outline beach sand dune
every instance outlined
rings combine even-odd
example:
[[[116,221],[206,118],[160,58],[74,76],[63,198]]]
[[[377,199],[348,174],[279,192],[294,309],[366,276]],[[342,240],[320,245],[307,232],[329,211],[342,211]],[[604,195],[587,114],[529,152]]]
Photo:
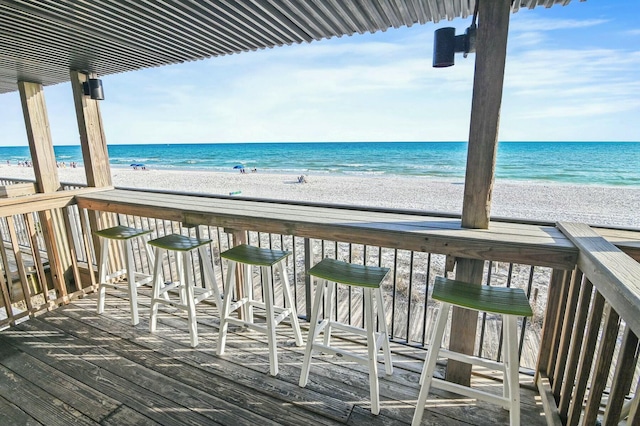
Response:
[[[281,174],[195,171],[175,170],[140,170],[113,168],[112,174],[115,187],[144,188],[215,194],[290,200],[419,210],[431,212],[460,213],[462,209],[464,182],[417,177],[378,177],[315,175],[306,175],[307,183],[298,183],[298,176]],[[608,187],[604,186],[549,184],[528,182],[497,181],[494,188],[492,206],[492,216],[547,221],[577,221],[595,225],[640,228],[640,217],[635,213],[640,203],[640,187]],[[27,179],[33,179],[33,168],[2,165],[0,169],[0,176]],[[85,183],[86,179],[82,168],[58,169],[60,180],[67,183]]]

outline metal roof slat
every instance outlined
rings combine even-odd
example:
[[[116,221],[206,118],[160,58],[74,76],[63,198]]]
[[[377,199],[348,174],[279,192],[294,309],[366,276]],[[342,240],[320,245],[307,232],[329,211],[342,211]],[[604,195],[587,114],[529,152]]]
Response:
[[[212,56],[209,52],[204,51],[194,44],[197,42],[196,35],[184,31],[183,27],[173,26],[163,18],[162,14],[159,14],[156,10],[142,7],[140,3],[120,2],[116,0],[101,0],[101,4],[113,7],[119,6],[126,10],[130,18],[133,18],[133,22],[138,21],[136,28],[138,31],[142,31],[146,28],[145,25],[151,22],[154,24],[160,36],[167,40],[171,40],[175,43],[178,42],[182,45],[181,50],[188,55],[182,58],[185,60],[192,60],[200,58]]]
[[[94,30],[100,27],[100,38],[122,46],[135,50],[140,50],[140,43],[133,43],[120,34],[124,30],[120,24],[117,28],[107,26],[107,17],[103,15],[80,13],[81,9],[87,10],[81,3],[74,3],[75,9],[71,9],[67,4],[53,1],[43,1],[37,4],[49,13],[39,12],[35,7],[32,2],[27,3],[23,0],[19,2],[25,7],[19,8],[31,14],[35,14],[48,21],[57,22],[71,29],[81,32],[90,36],[95,36]],[[152,49],[148,49],[148,55],[158,55],[158,49],[155,45]],[[122,23],[119,20],[117,24]]]
[[[189,0],[190,7],[183,3],[180,6],[199,15],[204,21],[209,23],[211,32],[215,34],[217,41],[225,46],[225,54],[234,53],[240,51],[247,51],[255,49],[255,45],[244,37],[240,43],[236,34],[231,33],[228,23],[217,15],[213,16],[211,14],[217,5],[212,5],[204,0]]]
[[[27,12],[13,10],[8,12],[5,10],[4,16],[5,20],[14,22],[13,29],[28,28],[31,35],[32,43],[38,44],[42,41],[47,40],[61,40],[61,50],[69,53],[69,58],[73,53],[78,51],[78,44],[71,44],[69,40],[86,40],[88,45],[99,45],[97,39],[89,39],[85,36],[80,34],[75,34],[67,30],[60,28],[51,28],[51,23],[42,20],[42,18],[36,17],[40,25],[32,24],[33,20],[24,19],[22,15]],[[114,52],[113,46],[105,42],[102,46],[103,51]],[[29,40],[26,34],[21,33],[16,33],[27,41]],[[63,36],[65,32],[69,35],[67,37]],[[15,13],[21,14],[15,17]],[[140,65],[143,62],[135,62]],[[3,5],[0,5],[1,10]],[[33,35],[38,35],[34,38]],[[86,49],[88,52],[90,49]]]
[[[144,34],[149,43],[152,43],[157,51],[168,51],[179,55],[177,62],[184,62],[184,51],[192,45],[181,39],[179,40],[171,40],[166,34],[170,34],[165,27],[154,21],[150,20],[146,20],[137,15],[128,14],[124,14],[111,3],[79,0],[86,4],[87,10],[93,10],[101,14],[108,17],[115,22],[120,23],[120,27],[126,26],[127,30],[135,35]],[[114,28],[115,32],[120,28]],[[170,39],[171,43],[166,42]],[[146,31],[139,31],[142,29]]]
[[[335,26],[334,36],[341,36],[342,34],[351,35],[357,31],[348,25],[346,21],[340,13],[335,12],[339,12],[333,8],[328,7],[327,1],[323,1],[316,4],[322,14],[328,18]]]
[[[308,33],[312,40],[318,40],[322,38],[321,34],[322,30],[314,23],[310,23],[304,19],[298,11],[293,9],[288,3],[291,3],[286,0],[265,0],[273,7],[299,27],[304,29],[304,31]]]
[[[237,40],[238,32],[241,32],[245,47],[240,51],[246,51],[255,50],[267,47],[265,40],[257,37],[255,32],[251,32],[236,15],[226,8],[219,1],[204,0],[200,0],[207,3],[211,9],[214,9],[221,13],[215,17],[219,23],[220,29],[229,33],[229,37],[232,41],[232,43]]]
[[[301,41],[312,42],[313,37],[301,27],[294,22],[277,9],[266,0],[248,0],[256,7],[261,9],[265,15],[269,16],[274,20],[280,23],[280,25]]]
[[[269,28],[267,24],[255,14],[255,10],[240,6],[239,2],[231,3],[226,5],[235,19],[239,22],[245,24],[247,29],[256,33],[256,38],[259,34],[263,39],[264,46],[273,47],[279,44],[279,40],[285,44],[291,45],[294,41],[289,38],[286,42],[280,36],[275,33],[273,28]],[[256,29],[258,27],[264,31],[264,33]],[[250,22],[252,25],[246,25]]]
[[[334,8],[340,11],[341,16],[350,27],[353,32],[357,32],[360,34],[364,34],[365,32],[362,28],[363,23],[358,22],[357,18],[349,7],[344,7],[345,2],[338,0],[328,0]]]
[[[320,16],[319,12],[312,7],[311,9],[308,8],[306,2],[298,0],[282,0],[282,3],[286,5],[291,11],[294,14],[301,20],[306,23],[317,31],[317,35],[316,40],[319,40],[323,38],[330,38],[333,33],[332,29],[327,24]],[[311,12],[311,14],[305,13],[307,12]]]
[[[198,36],[202,37],[202,44],[206,46],[219,43],[219,38],[225,38],[224,42],[225,48],[220,50],[218,54],[228,54],[233,53],[237,50],[238,43],[234,42],[233,38],[222,31],[225,28],[224,21],[212,19],[200,10],[211,11],[211,8],[204,8],[203,4],[198,4],[194,2],[191,3],[192,7],[189,7],[187,3],[175,2],[168,2],[164,0],[142,0],[151,5],[161,4],[181,14],[181,21],[186,25],[185,29],[188,29]],[[252,48],[246,42],[244,49],[248,50]],[[201,9],[196,9],[195,5]],[[193,15],[198,15],[198,19]]]
[[[388,18],[391,23],[391,27],[398,28],[405,25],[405,20],[401,19],[397,9],[393,3],[388,0],[383,0],[378,3],[380,8],[380,12],[384,12],[384,15]]]
[[[360,0],[360,4],[362,8],[362,10],[366,13],[368,17],[367,21],[371,23],[369,26],[368,31],[372,33],[376,32],[377,29],[380,29],[384,31],[390,26],[384,26],[384,21],[380,12],[377,8],[377,2],[370,0]],[[385,27],[384,29],[381,27]]]

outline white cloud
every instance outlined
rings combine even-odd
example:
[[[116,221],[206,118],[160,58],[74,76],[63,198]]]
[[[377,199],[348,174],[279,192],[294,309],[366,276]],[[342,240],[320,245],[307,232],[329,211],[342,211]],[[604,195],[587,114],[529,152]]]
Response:
[[[610,22],[608,19],[586,19],[582,20],[572,19],[558,19],[538,18],[532,19],[528,17],[520,19],[517,18],[518,15],[514,15],[514,19],[510,25],[510,29],[516,31],[522,31],[526,32],[531,31],[550,31],[557,30],[580,29],[597,26]]]

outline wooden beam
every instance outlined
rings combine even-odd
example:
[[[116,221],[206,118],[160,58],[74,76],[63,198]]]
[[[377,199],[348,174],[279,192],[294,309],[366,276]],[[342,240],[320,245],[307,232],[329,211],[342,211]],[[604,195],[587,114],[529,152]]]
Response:
[[[495,0],[478,2],[478,12],[479,26],[477,32],[477,41],[472,105],[462,215],[462,227],[488,229],[490,218],[491,196],[493,186],[497,146],[497,141],[504,75],[509,18],[511,0]],[[474,347],[477,324],[477,312],[454,308],[452,318],[450,350],[472,355]],[[484,260],[458,259],[455,279],[473,284],[481,284]],[[468,386],[470,382],[471,365],[450,360],[447,367],[446,378],[450,381]]]
[[[18,85],[22,103],[23,111],[38,193],[53,193],[62,189],[60,185],[44,96],[43,86],[39,83],[19,81]],[[39,213],[40,222],[55,287],[59,296],[66,296],[66,284],[64,278],[64,272],[71,260],[60,255],[67,243],[66,236],[57,232],[52,219],[54,215],[54,211],[42,209]]]
[[[112,181],[106,139],[104,132],[102,120],[98,101],[91,99],[83,94],[83,83],[88,79],[87,75],[75,70],[71,70],[70,75],[78,125],[84,165],[88,186],[97,187],[112,186]]]
[[[488,229],[490,216],[491,198],[493,188],[498,136],[500,111],[503,87],[509,19],[511,0],[494,0],[492,1],[479,1],[478,6],[478,21],[476,56],[470,128],[467,158],[462,218],[462,227]]]
[[[21,99],[28,139],[38,192],[51,192],[58,191],[61,187],[59,180],[49,123],[44,96],[43,86],[38,83],[19,81],[18,86]]]

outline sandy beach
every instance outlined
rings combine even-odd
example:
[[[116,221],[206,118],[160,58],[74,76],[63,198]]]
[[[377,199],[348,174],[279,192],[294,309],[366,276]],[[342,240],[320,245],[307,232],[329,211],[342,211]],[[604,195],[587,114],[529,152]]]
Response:
[[[451,181],[417,177],[378,177],[315,175],[306,175],[307,183],[298,183],[296,175],[272,174],[259,172],[253,173],[170,170],[135,170],[127,168],[113,168],[112,174],[115,187],[145,188],[228,195],[235,192],[239,196],[409,209],[437,212],[461,213],[464,181]],[[492,216],[549,221],[577,221],[597,225],[640,228],[640,216],[636,213],[640,202],[640,188],[581,185],[570,185],[497,181],[493,192]],[[71,183],[86,183],[84,168],[59,168],[60,182]],[[0,176],[24,179],[33,179],[33,168],[1,165]]]

